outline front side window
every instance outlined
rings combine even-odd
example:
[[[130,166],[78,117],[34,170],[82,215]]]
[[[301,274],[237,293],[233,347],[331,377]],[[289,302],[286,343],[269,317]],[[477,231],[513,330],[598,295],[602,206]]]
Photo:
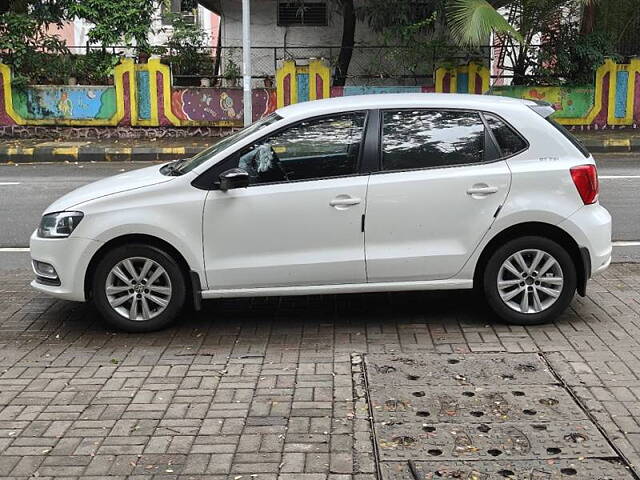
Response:
[[[235,163],[226,168],[241,168],[249,172],[251,184],[306,180],[357,174],[360,148],[364,130],[365,112],[355,112],[305,121],[263,139],[254,145],[240,152]]]
[[[249,126],[230,135],[224,138],[208,148],[202,151],[193,157],[182,161],[176,166],[176,170],[181,174],[187,173],[197,167],[225,149],[237,142],[239,142],[250,135],[282,119],[278,114],[274,112],[267,116],[255,122]]]
[[[512,128],[499,118],[491,114],[484,114],[485,119],[495,138],[501,151],[501,155],[505,157],[514,155],[523,151],[527,148],[527,143]]]
[[[472,112],[436,110],[397,110],[383,112],[382,164],[384,170],[402,170],[470,164],[482,162],[484,158],[484,124],[478,113]]]

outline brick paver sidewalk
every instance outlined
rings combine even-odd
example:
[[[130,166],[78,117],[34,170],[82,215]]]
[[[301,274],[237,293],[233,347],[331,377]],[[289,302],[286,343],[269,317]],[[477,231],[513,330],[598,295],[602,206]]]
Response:
[[[618,264],[590,284],[589,297],[575,299],[571,309],[555,324],[526,328],[497,324],[469,292],[386,294],[213,301],[201,313],[186,313],[178,326],[159,333],[139,335],[108,331],[91,307],[45,298],[29,289],[30,272],[18,271],[5,275],[0,286],[0,477],[113,478],[178,478],[300,480],[372,480],[376,477],[367,407],[353,372],[358,354],[389,352],[541,352],[630,463],[638,465],[640,450],[640,265]]]

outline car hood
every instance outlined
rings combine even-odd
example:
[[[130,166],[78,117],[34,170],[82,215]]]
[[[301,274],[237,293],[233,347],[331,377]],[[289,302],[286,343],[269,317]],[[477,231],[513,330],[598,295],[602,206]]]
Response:
[[[84,202],[115,194],[140,188],[170,181],[178,177],[167,176],[160,173],[161,165],[155,165],[143,168],[120,174],[93,182],[76,189],[64,195],[50,205],[44,212],[49,213],[67,210]]]

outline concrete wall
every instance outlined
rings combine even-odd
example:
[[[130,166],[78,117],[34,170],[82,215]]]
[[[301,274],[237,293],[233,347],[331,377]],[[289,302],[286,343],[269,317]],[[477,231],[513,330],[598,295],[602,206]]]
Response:
[[[276,58],[272,49],[253,48],[252,53],[253,76],[276,75],[276,60],[282,60],[285,46],[289,54],[298,59],[337,57],[338,49],[318,48],[307,48],[326,46],[340,47],[341,42],[343,18],[337,10],[335,2],[329,1],[328,26],[321,27],[303,26],[279,27],[277,23],[277,0],[253,0],[251,4],[251,37],[252,47],[278,47]],[[221,28],[221,41],[223,47],[240,47],[242,43],[242,0],[220,0]],[[356,27],[355,45],[378,45],[382,43],[379,35],[371,31],[366,23],[358,21]],[[377,52],[366,53],[356,50],[350,69],[350,73],[355,73],[360,65],[375,65]],[[223,57],[232,58],[237,65],[241,65],[241,49],[231,50],[223,49]]]
[[[14,88],[11,83],[11,68],[0,63],[0,125],[110,127],[136,126],[151,127],[239,127],[243,125],[243,97],[241,88],[207,88],[203,87],[173,88],[170,68],[154,58],[145,64],[135,64],[129,59],[125,59],[115,68],[113,86],[71,86],[51,85]],[[273,111],[276,106],[276,93],[274,89],[259,88],[252,92],[253,121]]]

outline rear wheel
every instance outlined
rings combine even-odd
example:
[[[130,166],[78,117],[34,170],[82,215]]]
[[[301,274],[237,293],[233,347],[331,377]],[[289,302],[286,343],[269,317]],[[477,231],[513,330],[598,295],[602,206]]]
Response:
[[[157,330],[166,326],[175,319],[184,305],[186,292],[184,277],[176,261],[169,255],[157,248],[138,244],[120,246],[106,254],[97,265],[93,280],[93,295],[96,306],[105,319],[113,326],[131,332],[143,332]]]
[[[534,236],[528,236],[511,240],[496,250],[488,260],[483,277],[484,292],[488,303],[492,310],[505,321],[513,324],[530,325],[552,321],[566,309],[575,294],[577,279],[575,265],[569,253],[559,244],[547,238]]]

